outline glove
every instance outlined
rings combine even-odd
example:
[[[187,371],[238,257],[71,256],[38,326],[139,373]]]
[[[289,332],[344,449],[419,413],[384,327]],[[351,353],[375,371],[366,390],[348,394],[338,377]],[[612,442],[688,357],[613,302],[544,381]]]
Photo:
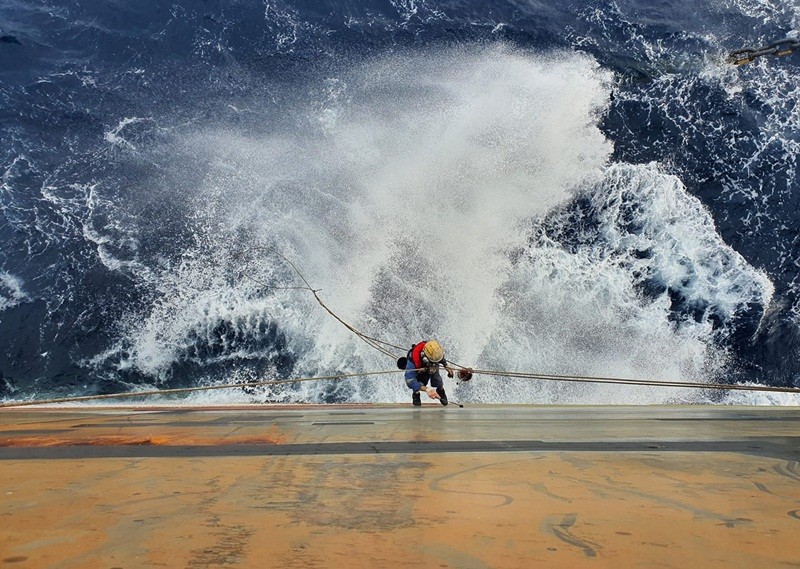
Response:
[[[452,378],[454,377],[454,373],[452,369],[453,368],[447,368],[447,374],[448,378]]]

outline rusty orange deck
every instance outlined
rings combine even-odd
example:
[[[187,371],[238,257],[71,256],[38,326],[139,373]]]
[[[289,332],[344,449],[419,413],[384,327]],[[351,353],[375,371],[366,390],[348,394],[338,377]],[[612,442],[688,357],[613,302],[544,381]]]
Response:
[[[319,406],[224,408],[93,408],[4,410],[0,415],[0,515],[0,566],[77,568],[200,567],[637,567],[800,567],[800,409],[721,407],[556,407],[517,406],[446,408],[433,405],[421,408],[381,406]]]

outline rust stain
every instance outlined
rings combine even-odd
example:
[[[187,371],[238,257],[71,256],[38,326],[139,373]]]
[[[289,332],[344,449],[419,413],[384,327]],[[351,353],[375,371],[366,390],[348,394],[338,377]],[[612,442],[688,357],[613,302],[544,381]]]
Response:
[[[19,437],[0,439],[0,447],[13,448],[38,448],[66,446],[207,446],[230,445],[278,445],[284,442],[283,437],[275,435],[254,436],[246,437],[182,437],[156,436],[106,435],[105,436],[83,437]]]
[[[274,424],[265,429],[263,427],[249,433],[237,434],[238,428],[230,432],[226,430],[179,428],[167,426],[144,430],[134,424],[126,428],[113,427],[118,433],[109,433],[100,420],[77,425],[71,430],[43,430],[38,433],[15,436],[4,436],[0,431],[0,448],[31,448],[85,446],[208,446],[231,445],[279,445],[286,442],[286,437],[282,430]]]

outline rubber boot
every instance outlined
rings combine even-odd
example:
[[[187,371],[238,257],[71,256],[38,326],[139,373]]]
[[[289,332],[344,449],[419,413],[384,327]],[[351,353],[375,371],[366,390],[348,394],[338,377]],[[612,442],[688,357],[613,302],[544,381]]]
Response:
[[[441,386],[436,389],[436,391],[439,397],[440,403],[444,406],[448,405],[448,401],[447,396],[443,387],[444,386]]]
[[[412,395],[412,401],[414,406],[421,406],[421,399],[419,391],[415,391]]]

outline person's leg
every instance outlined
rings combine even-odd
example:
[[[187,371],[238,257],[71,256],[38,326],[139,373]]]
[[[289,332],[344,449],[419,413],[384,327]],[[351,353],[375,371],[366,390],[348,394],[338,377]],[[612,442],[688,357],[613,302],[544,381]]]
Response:
[[[423,385],[418,379],[419,375],[415,370],[415,367],[412,360],[409,358],[406,365],[405,380],[407,385],[412,391],[412,402],[414,406],[421,406],[421,397],[419,391]]]
[[[446,393],[444,389],[442,377],[437,369],[437,372],[431,376],[431,380],[430,382],[431,386],[436,388],[436,391],[439,397],[440,403],[443,405],[447,405],[448,401]]]

